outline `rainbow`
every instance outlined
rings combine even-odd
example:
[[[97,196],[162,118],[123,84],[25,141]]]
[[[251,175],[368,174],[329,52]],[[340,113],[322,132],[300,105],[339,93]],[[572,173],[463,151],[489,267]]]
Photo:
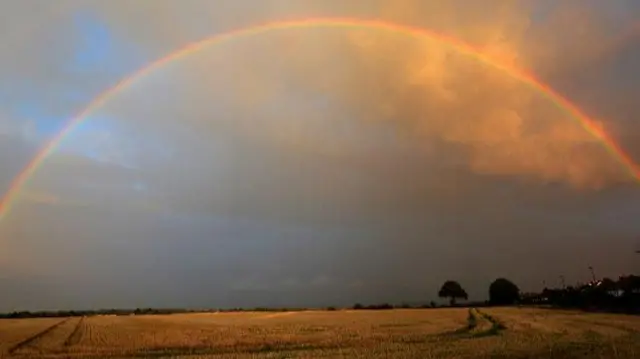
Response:
[[[188,56],[208,47],[235,39],[252,36],[272,31],[318,27],[369,29],[383,30],[407,36],[435,41],[460,53],[469,56],[506,74],[537,91],[554,103],[562,110],[579,122],[582,127],[604,146],[609,153],[624,166],[636,181],[640,181],[640,168],[601,127],[565,98],[531,74],[488,55],[480,49],[458,39],[426,29],[377,20],[349,18],[310,18],[304,19],[269,22],[212,36],[197,42],[191,43],[144,67],[120,81],[94,98],[83,110],[69,121],[65,128],[46,144],[15,178],[0,202],[0,220],[4,219],[10,211],[27,182],[67,135],[93,111],[100,107],[124,89],[143,79],[149,74],[172,62]]]

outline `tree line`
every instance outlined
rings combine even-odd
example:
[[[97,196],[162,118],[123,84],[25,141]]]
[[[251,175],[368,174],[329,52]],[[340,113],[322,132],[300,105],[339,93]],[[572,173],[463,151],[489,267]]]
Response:
[[[539,293],[522,293],[517,285],[509,279],[499,278],[493,281],[488,288],[489,300],[482,302],[466,303],[466,305],[485,306],[526,305],[547,305],[557,307],[632,313],[640,313],[640,276],[634,275],[620,276],[617,281],[608,278],[561,288],[545,288]],[[0,319],[8,318],[65,317],[107,315],[160,315],[186,313],[254,311],[300,311],[308,308],[280,308],[258,307],[254,308],[207,309],[151,308],[119,309],[43,311],[17,311],[0,315]],[[448,299],[450,306],[457,306],[459,300],[469,301],[469,297],[466,291],[458,281],[448,280],[443,283],[438,292],[438,297]],[[357,310],[384,310],[398,308],[431,308],[440,307],[432,300],[430,303],[417,306],[407,304],[395,305],[387,303],[364,305],[358,302],[350,308]],[[326,310],[339,310],[335,307],[327,307]]]
[[[585,310],[596,310],[633,313],[640,313],[640,276],[634,275],[626,275],[614,280],[607,278],[596,280],[583,284],[572,285],[561,288],[545,288],[539,293],[521,293],[519,287],[511,281],[505,278],[499,278],[492,282],[489,288],[489,300],[484,303],[488,305],[511,305],[515,304],[528,305],[547,305],[568,308],[577,308]],[[450,280],[444,283],[438,293],[439,297],[449,299],[452,306],[456,305],[456,300],[460,299],[469,300],[466,292],[458,282]]]
[[[522,298],[522,302],[526,304],[547,304],[560,307],[574,308],[578,308],[586,310],[597,310],[617,312],[636,313],[640,313],[640,276],[634,275],[621,276],[616,280],[605,278],[584,284],[580,284],[572,285],[561,288],[544,288],[541,293],[535,293],[526,295]]]

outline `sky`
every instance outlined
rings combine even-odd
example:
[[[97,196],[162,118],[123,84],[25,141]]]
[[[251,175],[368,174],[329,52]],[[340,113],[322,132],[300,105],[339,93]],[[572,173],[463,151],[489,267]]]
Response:
[[[98,105],[61,141],[23,187],[9,214],[0,220],[0,311],[156,307],[314,306],[437,301],[438,286],[450,279],[459,281],[473,299],[485,300],[491,280],[507,276],[525,292],[558,285],[562,274],[568,283],[589,281],[591,265],[599,278],[639,272],[640,226],[640,183],[631,177],[609,151],[550,97],[508,74],[434,40],[369,28],[316,27],[300,29],[282,29],[241,37],[199,50],[150,72]],[[42,148],[99,95],[130,75],[190,43],[222,33],[272,21],[325,17],[373,19],[427,29],[469,43],[503,64],[527,70],[594,120],[636,163],[640,163],[640,21],[640,4],[634,0],[582,1],[482,0],[303,0],[141,0],[134,2],[98,0],[0,0],[0,192],[9,192],[11,182]]]

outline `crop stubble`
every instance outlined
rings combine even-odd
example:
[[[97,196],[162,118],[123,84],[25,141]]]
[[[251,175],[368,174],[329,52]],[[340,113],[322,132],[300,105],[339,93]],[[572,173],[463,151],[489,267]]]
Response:
[[[304,311],[298,312],[251,312],[184,314],[149,316],[99,316],[50,321],[35,319],[0,322],[0,339],[13,338],[13,345],[0,346],[5,354],[17,358],[43,357],[52,358],[78,358],[187,357],[192,359],[202,357],[380,357],[460,357],[464,358],[513,357],[551,358],[556,357],[592,357],[625,358],[640,354],[640,318],[632,316],[597,314],[526,308],[492,308],[460,309]],[[7,334],[9,326],[22,329],[23,335]]]

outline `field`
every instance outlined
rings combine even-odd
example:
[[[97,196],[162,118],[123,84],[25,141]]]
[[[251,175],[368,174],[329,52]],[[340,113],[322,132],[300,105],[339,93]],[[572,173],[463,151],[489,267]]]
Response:
[[[525,308],[490,308],[431,309],[361,310],[281,312],[252,312],[185,314],[146,316],[100,316],[50,319],[14,319],[0,320],[0,358],[164,358],[281,358],[304,357],[308,358],[351,357],[367,358],[384,357],[415,358],[640,358],[640,317],[608,314],[587,314],[579,312]]]

